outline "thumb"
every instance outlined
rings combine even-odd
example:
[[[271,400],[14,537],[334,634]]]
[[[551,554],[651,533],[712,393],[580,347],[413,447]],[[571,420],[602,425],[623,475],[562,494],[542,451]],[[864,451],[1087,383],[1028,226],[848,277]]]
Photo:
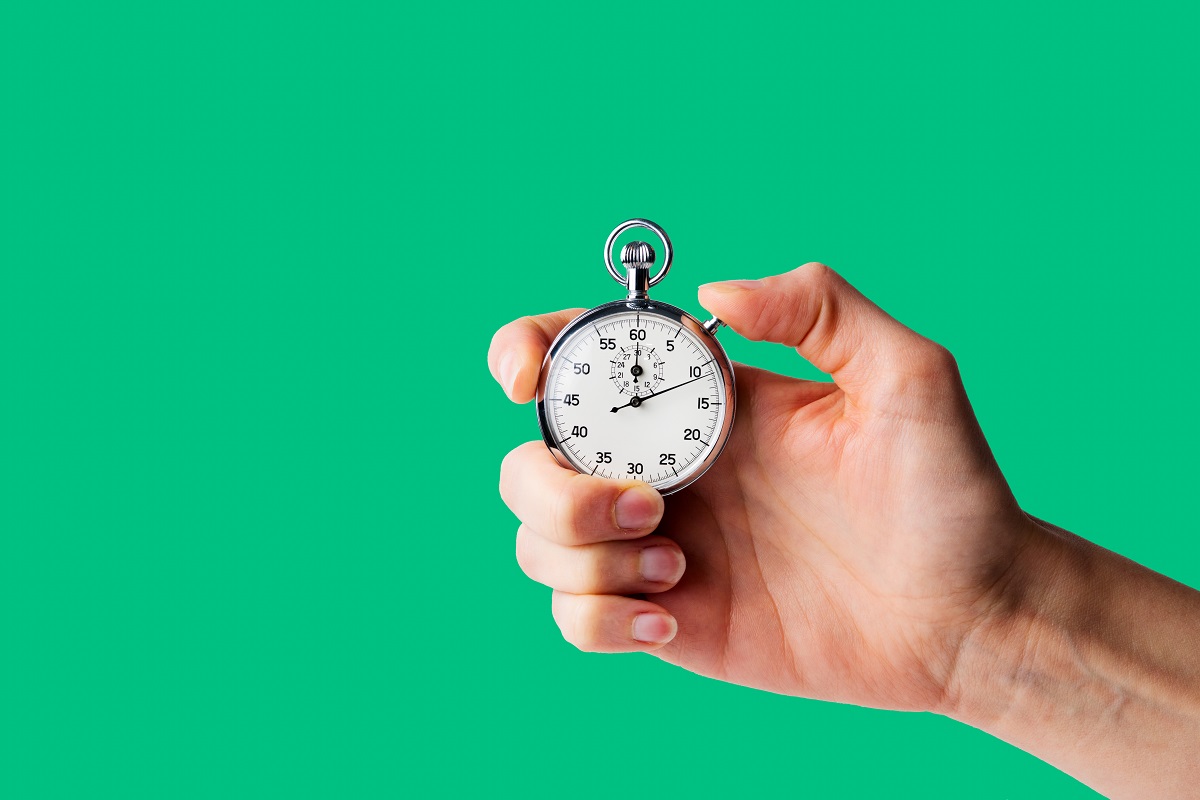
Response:
[[[860,392],[887,377],[916,376],[926,364],[937,370],[933,361],[950,357],[940,347],[902,325],[861,294],[831,269],[821,264],[810,263],[784,274],[755,281],[732,281],[703,285],[699,291],[699,303],[747,339],[772,341],[794,347],[805,359],[832,376],[837,384],[850,393]]]

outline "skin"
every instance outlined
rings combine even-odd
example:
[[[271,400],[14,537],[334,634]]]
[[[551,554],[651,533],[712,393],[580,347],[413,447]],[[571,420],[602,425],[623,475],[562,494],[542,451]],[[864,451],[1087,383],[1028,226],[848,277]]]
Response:
[[[552,612],[565,638],[583,651],[648,653],[702,675],[780,693],[889,709],[931,711],[955,717],[1012,742],[1115,797],[1196,797],[1200,760],[1200,594],[1025,514],[1014,498],[974,417],[953,358],[945,349],[896,322],[824,265],[808,264],[782,276],[701,286],[699,302],[745,338],[785,343],[834,379],[832,383],[796,380],[738,364],[738,416],[726,451],[702,480],[665,500],[645,484],[584,476],[558,466],[540,441],[521,445],[503,460],[500,494],[519,519],[517,559],[529,577],[554,588]],[[496,332],[488,357],[492,373],[516,403],[532,400],[541,363],[554,336],[582,309],[520,319]]]

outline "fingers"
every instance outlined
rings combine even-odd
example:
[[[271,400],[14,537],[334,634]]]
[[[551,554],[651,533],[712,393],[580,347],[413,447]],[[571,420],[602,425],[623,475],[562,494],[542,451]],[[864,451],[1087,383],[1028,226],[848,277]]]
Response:
[[[664,507],[662,496],[645,482],[634,480],[613,480],[584,475],[558,465],[541,442],[530,442],[515,449],[506,456],[501,468],[500,491],[504,501],[519,519],[542,536],[560,544],[570,546],[613,540],[626,540],[642,536],[653,530],[661,519]]]
[[[597,652],[630,652],[656,649],[674,638],[677,628],[674,618],[656,604],[619,595],[661,592],[673,587],[683,575],[686,560],[677,544],[661,536],[646,536],[658,525],[663,513],[663,497],[643,482],[600,479],[560,467],[540,442],[530,442],[508,453],[501,468],[501,493],[506,503],[523,522],[517,537],[517,561],[530,578],[555,588],[553,614],[565,638],[580,649]]]
[[[489,350],[488,358],[489,370],[513,402],[526,403],[534,397],[541,365],[550,345],[561,330],[585,309],[569,309],[547,314],[524,317],[504,326],[493,336]]]
[[[672,588],[682,577],[685,567],[684,553],[674,542],[662,536],[649,536],[626,542],[607,542],[571,547],[560,545],[539,535],[523,524],[518,530],[516,544],[517,561],[526,575],[535,581],[559,590],[577,594],[639,594],[660,592]]]
[[[838,385],[850,392],[866,387],[881,376],[940,368],[948,355],[941,348],[897,322],[826,266],[810,262],[790,272],[756,281],[732,281],[701,286],[700,303],[748,339],[773,341],[795,347],[801,355],[823,371],[831,374]]]
[[[620,595],[662,592],[677,584],[685,569],[685,559],[678,545],[662,536],[645,536],[662,520],[663,498],[644,482],[600,479],[560,467],[540,442],[530,442],[510,452],[501,468],[501,493],[506,503],[523,522],[517,537],[517,561],[530,578],[555,588],[553,614],[565,638],[581,650],[597,652],[631,652],[657,649],[675,636],[677,626],[673,617],[656,604]]]
[[[565,639],[583,651],[611,653],[656,650],[674,638],[678,628],[675,619],[660,606],[643,600],[611,595],[577,595],[555,590],[552,602],[553,616]]]

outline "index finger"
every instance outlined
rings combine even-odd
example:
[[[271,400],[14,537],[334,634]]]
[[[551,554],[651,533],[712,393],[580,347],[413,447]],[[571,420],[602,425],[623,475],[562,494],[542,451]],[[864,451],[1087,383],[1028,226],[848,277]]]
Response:
[[[523,317],[502,327],[493,336],[488,355],[488,363],[491,373],[513,402],[524,403],[533,399],[542,362],[553,340],[566,325],[586,309],[575,308],[540,315]]]

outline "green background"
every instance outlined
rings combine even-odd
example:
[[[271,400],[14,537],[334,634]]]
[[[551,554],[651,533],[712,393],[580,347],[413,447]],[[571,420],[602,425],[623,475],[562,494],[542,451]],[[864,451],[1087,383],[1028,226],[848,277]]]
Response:
[[[711,279],[763,277],[814,259],[829,263],[901,320],[952,348],[999,461],[1026,509],[1192,585],[1200,585],[1194,506],[1198,155],[1196,5],[1043,3],[900,5],[186,3],[4,4],[0,27],[0,797],[74,797],[728,796],[981,798],[1092,797],[1093,793],[1030,756],[948,719],[822,704],[715,683],[640,656],[581,655],[561,640],[549,615],[549,590],[524,580],[511,555],[516,524],[495,491],[501,455],[537,432],[532,408],[508,405],[484,365],[491,332],[517,316],[617,297],[598,257],[604,237],[621,219],[644,215],[666,226],[677,247],[676,268],[655,296],[697,312],[694,287]],[[813,372],[783,347],[747,343],[728,331],[722,337],[735,359],[802,376]]]

